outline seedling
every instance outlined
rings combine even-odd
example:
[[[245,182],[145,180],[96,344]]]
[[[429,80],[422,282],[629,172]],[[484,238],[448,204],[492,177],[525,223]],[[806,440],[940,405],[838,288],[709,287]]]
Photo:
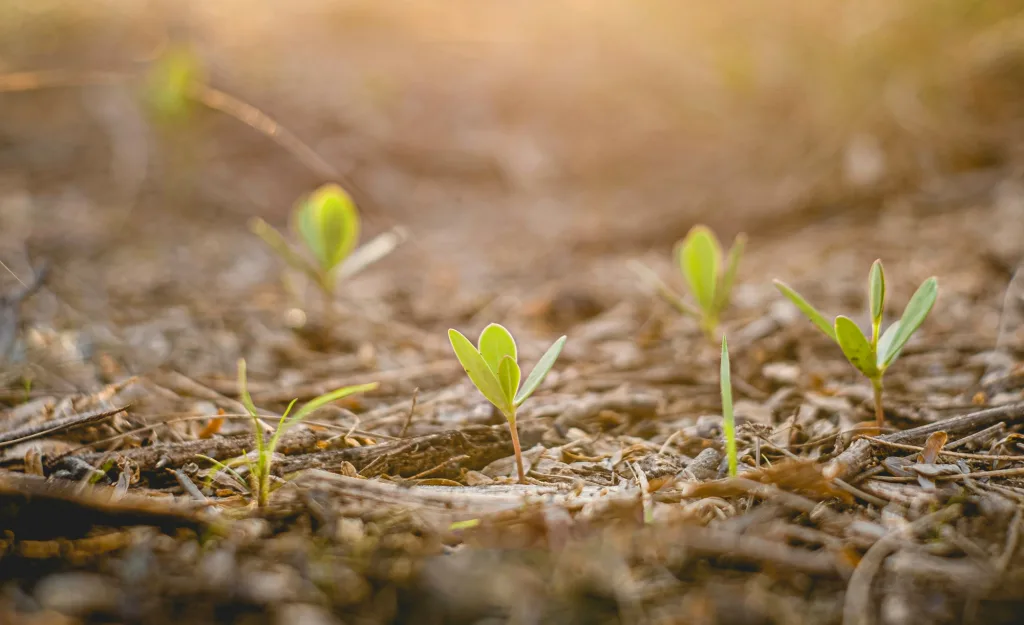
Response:
[[[194,103],[193,99],[196,86],[202,84],[204,78],[202,65],[197,57],[189,48],[181,46],[172,46],[158,59],[148,74],[145,95],[151,111],[162,121],[181,121],[188,117]]]
[[[789,299],[825,334],[839,345],[849,362],[871,381],[874,393],[874,404],[877,426],[880,431],[884,423],[884,413],[882,401],[884,374],[897,358],[908,341],[925,320],[936,301],[938,290],[937,278],[931,277],[923,282],[909,301],[900,319],[880,333],[884,309],[885,281],[883,266],[880,260],[876,260],[871,267],[869,278],[869,303],[871,322],[871,334],[870,339],[864,335],[855,323],[848,317],[838,316],[832,324],[800,295],[781,281],[775,280],[774,285]]]
[[[272,458],[283,434],[293,426],[298,424],[319,408],[350,395],[369,391],[377,388],[378,382],[341,388],[319,396],[306,403],[290,416],[295,400],[290,403],[278,423],[268,442],[265,438],[262,422],[247,388],[246,368],[244,358],[238,361],[238,379],[242,401],[251,418],[253,424],[257,455],[255,464],[250,464],[250,474],[254,483],[250,490],[256,493],[257,506],[264,507],[269,500]],[[228,469],[226,465],[214,466],[219,470]]]
[[[674,255],[693,297],[696,301],[696,305],[688,303],[649,269],[640,265],[634,265],[634,269],[645,279],[652,283],[660,296],[682,313],[697,319],[703,332],[712,340],[719,323],[722,312],[727,308],[747,237],[741,233],[736,237],[727,255],[723,257],[722,247],[714,233],[707,226],[697,225],[692,228],[684,239],[676,245]]]
[[[307,256],[297,252],[279,232],[261,219],[255,218],[251,225],[252,230],[292,267],[308,275],[329,298],[333,295],[338,269],[355,248],[359,237],[360,221],[355,204],[349,195],[337,185],[329,184],[321,187],[312,194],[298,203],[292,215],[292,228],[307,250]]]
[[[728,463],[728,472],[730,477],[735,477],[737,473],[737,452],[735,423],[733,407],[730,362],[726,338],[723,334],[720,373],[720,387],[722,400],[723,420],[723,427],[726,439],[726,443]]]
[[[353,275],[390,253],[408,237],[405,229],[398,226],[378,236],[365,245],[356,248],[360,232],[360,219],[354,201],[339,185],[326,184],[299,202],[294,209],[291,222],[293,232],[306,250],[300,252],[277,230],[260,218],[253,219],[249,227],[290,266],[308,276],[320,289],[329,300],[333,299],[335,287],[339,280]]]
[[[498,324],[489,324],[482,332],[475,347],[464,335],[451,328],[448,333],[455,354],[472,382],[486,399],[492,403],[505,417],[509,424],[515,456],[519,483],[526,483],[516,423],[516,412],[518,407],[535,392],[551,369],[562,350],[567,337],[563,335],[545,352],[520,388],[521,370],[517,362],[517,349],[515,341],[507,329]]]

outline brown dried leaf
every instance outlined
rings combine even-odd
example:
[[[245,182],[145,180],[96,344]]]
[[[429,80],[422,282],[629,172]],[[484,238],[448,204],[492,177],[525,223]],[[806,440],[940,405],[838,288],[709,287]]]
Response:
[[[920,455],[920,462],[924,464],[931,464],[936,462],[939,453],[948,440],[947,432],[942,431],[931,434],[928,438]]]
[[[736,479],[728,479],[688,485],[687,497],[719,497],[742,496],[750,490],[744,485],[744,481],[752,481],[775,486],[779,489],[804,495],[810,498],[819,500],[838,498],[847,503],[853,503],[852,495],[836,488],[822,475],[822,466],[816,462],[804,460],[792,460],[778,463],[772,466],[744,472]]]

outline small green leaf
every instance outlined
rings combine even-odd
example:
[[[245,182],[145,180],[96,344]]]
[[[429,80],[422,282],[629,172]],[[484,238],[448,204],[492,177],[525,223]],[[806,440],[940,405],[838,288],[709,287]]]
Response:
[[[245,359],[241,357],[238,361],[238,381],[241,399],[244,406],[249,414],[253,424],[255,437],[259,454],[264,454],[265,440],[262,425],[259,415],[247,387],[247,371]]]
[[[739,263],[745,248],[746,240],[745,234],[740,233],[735,239],[727,257],[724,272],[721,276],[715,294],[715,308],[716,314],[724,310],[729,304],[736,276],[738,272]]]
[[[549,348],[536,364],[517,394],[514,399],[514,405],[518,407],[520,405],[535,392],[551,369],[561,352],[567,339],[567,336],[562,336]]]
[[[871,344],[854,322],[846,316],[837,316],[835,323],[835,330],[837,341],[843,352],[852,365],[869,378],[875,378],[878,374],[875,354]]]
[[[193,103],[191,98],[196,85],[200,85],[204,79],[202,66],[198,58],[191,49],[177,45],[169,48],[154,64],[148,73],[146,98],[151,109],[161,121],[180,121],[186,118],[191,111]]]
[[[837,341],[835,330],[825,317],[812,306],[801,296],[786,284],[778,280],[774,280],[773,282],[777,289],[799,308],[818,328],[833,340]]]
[[[313,254],[323,271],[329,272],[339,265],[353,250],[358,240],[360,226],[358,213],[354,203],[349,195],[337,185],[329,184],[322,187],[316,191],[297,208],[294,219],[294,226],[301,238]]]
[[[876,354],[877,365],[879,369],[883,371],[887,366],[884,361],[892,343],[898,332],[901,322],[897,320],[886,329],[879,340],[877,345]],[[890,361],[894,361],[898,356],[898,352]]]
[[[506,400],[501,386],[495,374],[490,368],[477,349],[466,337],[454,329],[449,329],[449,336],[454,352],[470,379],[487,400],[493,404],[507,416],[512,413],[513,408]]]
[[[510,405],[514,405],[514,399],[520,383],[521,371],[518,365],[511,356],[506,355],[502,357],[501,363],[498,368],[497,377],[504,393],[505,397]]]
[[[885,280],[883,267],[880,260],[876,260],[872,265],[870,272],[869,282],[870,296],[870,307],[873,327],[877,328],[881,322],[884,308],[885,288]]]
[[[717,282],[720,272],[721,248],[712,231],[704,226],[699,225],[692,228],[679,246],[678,256],[681,269],[688,284],[701,309],[706,312],[711,311],[715,303]]]
[[[899,328],[894,337],[888,345],[883,360],[883,367],[888,367],[895,359],[898,354],[927,317],[937,298],[938,290],[937,278],[931,277],[920,286],[908,303],[900,320]]]
[[[454,522],[449,526],[449,530],[454,531],[465,529],[468,529],[479,526],[481,522],[477,517],[476,519],[471,519],[460,521]]]
[[[502,359],[506,356],[511,357],[515,363],[517,359],[517,348],[513,338],[507,329],[493,322],[483,329],[478,340],[478,349],[482,357],[493,372],[497,374]]]
[[[737,456],[735,424],[733,409],[730,362],[726,338],[723,334],[720,371],[720,386],[723,414],[723,428],[726,438],[727,453],[730,478],[737,474]]]

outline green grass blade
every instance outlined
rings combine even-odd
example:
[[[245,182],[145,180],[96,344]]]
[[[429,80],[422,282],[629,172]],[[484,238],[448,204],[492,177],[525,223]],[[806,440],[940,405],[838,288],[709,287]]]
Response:
[[[475,518],[451,523],[448,530],[455,531],[464,529],[468,529],[479,526],[481,522],[479,518]]]
[[[773,280],[773,283],[779,291],[798,307],[818,328],[834,341],[837,341],[835,330],[828,320],[793,289],[784,283],[778,280]]]
[[[519,386],[521,375],[521,371],[517,363],[511,357],[506,355],[502,359],[498,369],[498,379],[504,393],[506,399],[510,405],[514,405],[515,396]]]
[[[937,278],[931,277],[920,286],[908,303],[900,320],[898,330],[889,344],[883,358],[883,368],[888,367],[895,359],[905,345],[927,317],[937,298],[938,292]]]
[[[875,378],[878,374],[875,352],[871,344],[854,322],[846,316],[840,316],[836,318],[835,327],[837,342],[850,363],[868,378]]]
[[[365,384],[343,387],[321,395],[311,400],[300,407],[298,411],[285,422],[285,427],[290,427],[295,424],[300,422],[320,408],[328,404],[354,394],[367,392],[374,390],[379,387],[379,383],[374,382]],[[283,428],[278,428],[279,432]]]
[[[470,379],[487,400],[493,404],[507,416],[512,414],[513,407],[507,403],[500,384],[496,376],[475,346],[463,335],[454,329],[449,329],[449,338],[456,356]]]
[[[715,301],[714,308],[716,316],[728,307],[738,271],[740,261],[746,245],[746,235],[742,233],[736,237],[727,257],[724,272],[722,275],[715,293]]]
[[[517,349],[515,341],[507,329],[495,322],[485,327],[478,340],[478,350],[490,369],[497,375],[502,359],[506,356],[512,357],[513,362],[517,361]]]
[[[715,294],[721,265],[721,248],[711,229],[698,225],[693,227],[679,246],[677,254],[682,272],[701,309],[706,313],[712,311],[715,303]]]
[[[880,260],[876,260],[872,265],[869,278],[870,302],[870,309],[873,327],[873,331],[877,333],[877,329],[881,322],[884,309],[885,287],[885,280],[883,267]]]
[[[519,406],[535,392],[551,369],[561,352],[567,339],[565,335],[556,340],[539,360],[525,381],[514,399],[514,406]]]
[[[734,477],[737,473],[738,460],[737,455],[735,422],[734,418],[731,379],[731,370],[726,337],[723,334],[722,343],[720,378],[720,385],[723,415],[723,427],[726,438],[729,477]]]
[[[249,493],[250,489],[241,475],[231,467],[211,457],[201,454],[196,454],[197,458],[205,460],[211,463],[212,467],[215,471],[207,476],[204,482],[204,487],[209,487],[216,474],[223,472],[228,473],[236,482],[242,492]]]
[[[286,409],[280,418],[276,429],[280,430],[287,420],[290,412],[294,406],[298,399],[294,399],[287,405]]]
[[[344,387],[319,396],[306,403],[290,418],[286,418],[296,400],[292,401],[279,423],[268,445],[269,452],[274,453],[283,434],[289,429],[300,422],[321,407],[350,395],[376,389],[380,384],[375,382],[366,384]]]
[[[238,368],[238,381],[241,400],[244,406],[251,416],[258,417],[258,412],[247,389],[247,378],[246,363],[244,359],[239,359],[237,364]]]
[[[246,364],[244,359],[238,359],[238,381],[242,403],[250,415],[253,423],[254,431],[254,436],[256,440],[257,450],[262,455],[265,443],[263,430],[257,409],[254,404],[247,387],[247,381]]]

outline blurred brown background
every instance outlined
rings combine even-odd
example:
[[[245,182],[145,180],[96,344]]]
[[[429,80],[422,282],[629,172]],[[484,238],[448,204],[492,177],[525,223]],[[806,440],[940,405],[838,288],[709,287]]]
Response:
[[[418,245],[445,255],[511,240],[570,250],[667,247],[700,219],[730,235],[742,227],[765,235],[807,217],[877,210],[894,196],[925,194],[936,208],[987,194],[1022,162],[1024,83],[1024,2],[951,0],[702,3],[581,1],[547,2],[412,1],[393,2],[303,0],[287,3],[229,0],[181,2],[8,0],[0,4],[0,72],[115,71],[142,77],[168,43],[186,44],[201,58],[209,84],[261,109],[307,144],[351,184],[373,230],[400,222],[412,227]],[[259,214],[279,222],[296,197],[324,180],[275,143],[223,113],[199,109],[189,123],[170,129],[154,126],[140,102],[137,82],[117,85],[0,91],[0,216],[7,237],[28,239],[46,254],[107,254],[125,233],[159,233],[155,245],[166,244],[183,222],[236,224],[244,236],[244,217]],[[39,223],[64,223],[58,237]]]

